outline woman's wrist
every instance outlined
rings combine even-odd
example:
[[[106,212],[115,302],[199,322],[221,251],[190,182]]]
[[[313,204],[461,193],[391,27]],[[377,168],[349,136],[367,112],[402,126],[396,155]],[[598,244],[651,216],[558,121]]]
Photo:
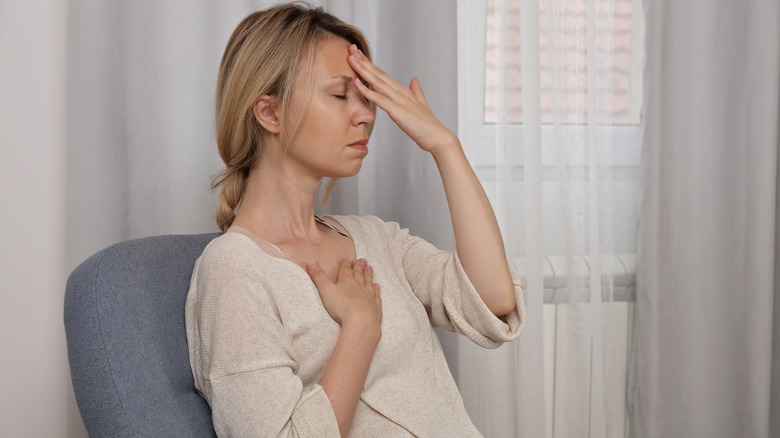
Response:
[[[457,136],[453,135],[445,138],[437,142],[437,144],[430,148],[429,151],[436,159],[441,158],[445,155],[449,155],[455,153],[462,153],[462,147],[460,141]]]
[[[441,164],[450,161],[454,158],[461,160],[466,157],[458,137],[454,135],[440,142],[434,147],[429,150],[429,151],[437,163]]]
[[[362,317],[357,316],[347,319],[343,322],[341,331],[342,335],[352,340],[359,340],[376,345],[381,338],[381,325],[368,317]]]

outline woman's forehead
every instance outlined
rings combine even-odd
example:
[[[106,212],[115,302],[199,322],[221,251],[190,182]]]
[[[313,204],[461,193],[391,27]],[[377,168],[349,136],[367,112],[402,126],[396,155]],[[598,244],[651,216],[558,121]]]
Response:
[[[336,81],[339,80],[354,80],[356,74],[349,64],[348,60],[350,43],[342,38],[334,37],[326,39],[317,51],[314,63],[314,73],[315,79],[319,81],[326,80]]]

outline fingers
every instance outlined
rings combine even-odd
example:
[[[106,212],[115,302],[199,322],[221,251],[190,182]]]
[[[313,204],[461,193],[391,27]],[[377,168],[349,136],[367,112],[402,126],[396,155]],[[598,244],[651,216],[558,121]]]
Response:
[[[359,284],[366,284],[364,271],[367,267],[367,261],[361,258],[352,264],[353,277],[355,281]]]
[[[340,261],[337,281],[347,278],[353,278],[362,284],[371,284],[373,281],[373,269],[368,265],[367,260],[362,258],[354,262],[347,258]],[[306,270],[316,285],[326,282],[330,282],[323,268],[315,260],[306,264]]]
[[[322,287],[327,285],[330,281],[322,267],[315,261],[307,263],[306,268],[307,272],[318,289],[322,291]]]
[[[363,96],[367,100],[374,103],[378,106],[386,111],[390,111],[395,101],[391,96],[397,96],[399,92],[391,87],[381,83],[375,75],[371,74],[360,68],[355,68],[359,77],[354,80],[354,84],[356,88]]]
[[[374,284],[373,277],[373,273],[374,275],[373,269],[370,265],[366,265],[364,270],[363,273],[364,280],[364,284],[370,285]]]
[[[374,296],[375,301],[381,305],[380,287],[379,283],[374,282],[374,270],[370,265],[366,265],[363,271],[363,281],[366,286],[371,286]]]
[[[381,325],[382,315],[382,303],[379,285],[374,282],[374,271],[364,258],[354,261],[350,259],[344,259],[339,262],[336,280],[335,284],[317,262],[309,262],[306,266],[306,270],[317,288],[324,307],[333,320],[343,326],[352,325],[351,322],[356,321],[363,325],[367,323]]]
[[[400,102],[404,99],[412,99],[416,100],[417,96],[408,88],[402,85],[381,69],[374,64],[353,45],[350,50],[349,62],[358,74],[360,78],[355,81],[355,85],[363,94],[367,98],[373,101],[381,107],[385,106],[390,102]],[[370,87],[361,81],[361,77]]]
[[[339,282],[349,278],[350,279],[354,278],[354,274],[352,268],[353,263],[350,259],[346,258],[340,262],[337,277],[337,282]]]
[[[355,261],[348,259],[343,259],[339,264],[338,274],[335,281],[338,282],[349,279],[353,280],[359,284],[372,284],[374,281],[374,269],[369,265],[367,260],[362,258]],[[321,282],[323,279],[322,275],[325,275],[324,280],[330,281],[324,271],[317,262],[309,262],[305,268],[314,281],[313,275],[316,275]],[[319,286],[315,280],[314,284]]]
[[[400,84],[394,79],[375,65],[353,45],[349,50],[349,63],[359,77],[353,83],[363,97],[385,111],[391,119],[395,123],[413,140],[422,148],[427,151],[431,151],[439,142],[440,135],[447,135],[447,130],[438,120],[433,113],[424,94],[418,78],[413,77],[408,87]]]
[[[400,84],[396,82],[393,78],[372,62],[353,44],[349,50],[350,55],[349,60],[351,65],[366,82],[375,88],[380,87],[387,87],[399,90],[405,88]]]
[[[421,86],[419,80],[416,76],[411,79],[409,87],[412,92],[417,99],[419,101],[425,105],[429,110],[430,108]]]
[[[342,260],[339,265],[336,284],[346,281],[353,281],[359,285],[367,286],[371,286],[377,294],[379,291],[379,285],[374,282],[374,270],[368,263],[366,259],[361,258],[354,262],[347,258]],[[328,277],[325,271],[315,260],[306,264],[306,270],[317,288],[321,290],[326,286],[334,284]]]

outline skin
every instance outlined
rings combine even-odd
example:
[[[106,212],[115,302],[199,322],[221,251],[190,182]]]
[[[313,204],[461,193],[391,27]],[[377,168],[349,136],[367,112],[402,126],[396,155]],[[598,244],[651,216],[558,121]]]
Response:
[[[458,138],[436,118],[428,104],[417,77],[413,77],[408,88],[400,84],[368,60],[353,44],[349,49],[349,64],[371,88],[365,86],[361,80],[354,80],[355,86],[364,96],[386,112],[390,117],[419,147],[433,155],[442,179],[447,199],[456,240],[456,250],[466,273],[487,306],[497,317],[505,316],[515,308],[514,288],[506,261],[505,251],[499,227],[490,203],[477,177],[468,161]]]
[[[373,280],[373,270],[366,260],[356,260],[352,241],[314,220],[315,195],[322,178],[352,176],[358,172],[368,151],[366,144],[374,116],[368,102],[376,103],[421,148],[432,155],[440,171],[450,209],[459,257],[466,272],[488,308],[500,318],[515,309],[514,289],[506,262],[501,235],[490,204],[454,133],[441,124],[430,109],[417,79],[413,78],[409,87],[403,86],[376,66],[345,40],[333,37],[325,41],[318,52],[313,69],[313,88],[309,106],[298,133],[287,148],[280,141],[283,117],[293,122],[301,112],[305,77],[298,75],[289,114],[281,114],[274,96],[262,95],[253,106],[255,118],[268,132],[265,151],[250,172],[245,193],[234,223],[280,247],[286,256],[306,270],[317,287],[326,310],[342,327],[335,348],[319,382],[330,399],[342,436],[348,435],[376,346],[381,338],[382,309],[380,287]]]

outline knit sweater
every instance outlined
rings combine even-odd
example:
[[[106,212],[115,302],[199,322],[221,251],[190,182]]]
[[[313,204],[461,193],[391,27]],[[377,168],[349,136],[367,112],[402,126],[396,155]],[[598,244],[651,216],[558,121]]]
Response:
[[[286,259],[271,256],[247,235],[229,231],[211,242],[196,263],[186,304],[186,328],[195,386],[211,406],[214,426],[219,436],[339,437],[338,425],[327,396],[318,382],[339,336],[340,326],[328,315],[315,286],[303,268]],[[392,222],[384,222],[375,217],[337,216],[332,217],[353,240],[357,257],[367,259],[374,269],[374,279],[382,286],[382,338],[377,346],[355,414],[350,435],[358,437],[466,437],[481,436],[469,419],[432,325],[463,334],[482,347],[493,348],[520,335],[525,321],[521,284],[513,267],[509,265],[515,288],[517,308],[502,320],[492,315],[468,279],[456,254],[442,251]]]

